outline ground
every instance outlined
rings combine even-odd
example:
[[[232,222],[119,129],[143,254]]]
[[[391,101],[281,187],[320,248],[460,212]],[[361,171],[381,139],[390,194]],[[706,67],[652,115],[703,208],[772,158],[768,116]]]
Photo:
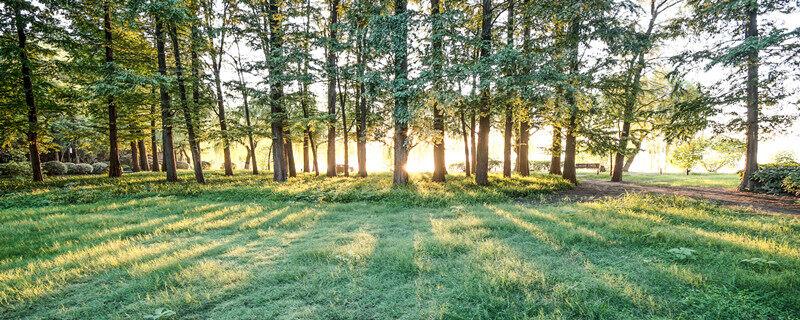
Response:
[[[472,319],[567,318],[638,319],[646,318],[791,319],[800,315],[800,218],[786,214],[763,214],[765,210],[739,208],[673,195],[634,193],[596,199],[552,198],[571,191],[563,180],[548,175],[506,180],[493,176],[493,187],[478,187],[462,176],[451,176],[444,187],[429,181],[429,176],[414,176],[412,187],[391,189],[389,175],[377,175],[367,179],[302,177],[281,185],[270,182],[268,176],[251,177],[242,172],[232,178],[210,173],[207,186],[198,187],[185,172],[182,184],[163,183],[159,174],[131,174],[117,181],[94,177],[55,178],[45,185],[0,182],[0,319],[162,318],[167,319],[430,319]]]

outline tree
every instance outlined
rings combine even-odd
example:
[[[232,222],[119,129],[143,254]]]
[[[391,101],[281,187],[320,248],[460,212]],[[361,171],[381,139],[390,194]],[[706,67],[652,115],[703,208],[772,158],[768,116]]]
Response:
[[[394,108],[393,112],[394,128],[394,163],[393,184],[396,186],[408,184],[408,174],[405,168],[407,161],[409,147],[408,134],[408,126],[410,119],[410,115],[408,103],[409,92],[408,75],[408,54],[407,41],[408,15],[406,11],[407,0],[394,0],[395,10],[392,20],[391,28],[393,41],[392,41],[394,76],[394,80],[392,86],[392,91],[394,98]]]
[[[679,144],[673,151],[670,156],[670,162],[675,165],[681,168],[689,175],[692,169],[703,159],[703,155],[708,145],[707,139],[697,138]]]
[[[339,0],[330,0],[329,13],[328,47],[326,49],[326,65],[328,77],[327,96],[328,118],[327,149],[327,171],[326,176],[331,177],[336,176],[337,172],[336,167],[336,149],[335,145],[336,141],[336,71],[337,29],[339,5]]]
[[[27,3],[23,3],[21,0],[12,2],[13,18],[17,34],[19,57],[21,73],[21,80],[25,99],[25,103],[28,109],[28,120],[27,139],[29,151],[29,156],[32,168],[33,176],[33,181],[41,182],[43,180],[39,150],[39,140],[38,133],[39,129],[38,120],[38,112],[34,96],[31,65],[28,55],[26,24],[29,18],[22,14],[23,5],[28,12],[32,7]]]
[[[209,52],[214,80],[217,108],[216,113],[218,118],[220,129],[220,133],[223,145],[224,169],[227,176],[233,175],[233,167],[231,159],[230,143],[228,135],[228,124],[226,118],[221,76],[222,63],[226,37],[230,21],[229,10],[230,4],[230,0],[223,0],[221,12],[218,14],[214,7],[215,1],[209,1],[203,6],[205,14],[205,25],[206,33],[209,37],[209,41],[210,45]],[[219,15],[220,27],[215,27],[214,23]]]
[[[489,133],[491,125],[490,122],[491,115],[490,102],[489,76],[486,72],[481,75],[479,108],[478,109],[479,116],[478,117],[479,126],[478,143],[476,152],[475,173],[475,178],[476,184],[485,186],[489,184],[488,177],[489,164],[488,145]],[[490,0],[482,0],[481,5],[481,28],[479,50],[480,63],[484,64],[488,64],[490,59],[492,35],[491,31],[493,18],[492,13],[493,6]]]
[[[785,75],[779,67],[793,52],[789,45],[794,32],[769,21],[769,15],[776,12],[791,13],[797,10],[797,3],[790,1],[772,1],[738,0],[726,1],[692,0],[687,2],[691,12],[685,23],[690,29],[700,34],[726,35],[717,41],[708,42],[707,47],[693,53],[692,57],[706,62],[707,69],[715,66],[732,67],[730,78],[726,78],[715,86],[720,92],[717,98],[718,104],[725,106],[743,102],[746,108],[745,120],[736,117],[729,125],[737,129],[744,129],[746,138],[745,165],[739,191],[751,190],[754,186],[751,177],[758,168],[758,149],[759,131],[765,129],[770,122],[786,122],[786,117],[767,118],[760,111],[764,105],[773,104],[783,96],[780,84]],[[760,75],[765,71],[769,71],[769,76],[765,78]],[[729,81],[732,79],[742,79],[745,81]]]
[[[164,168],[166,172],[167,181],[172,182],[178,181],[173,137],[173,112],[171,102],[170,91],[163,79],[159,83],[162,130],[162,154]],[[157,11],[155,14],[155,35],[156,41],[158,69],[159,75],[163,78],[167,77],[164,25],[162,19]]]
[[[187,131],[189,146],[191,153],[195,180],[199,183],[205,183],[205,179],[203,173],[200,151],[199,142],[195,132],[195,127],[187,96],[183,73],[183,67],[181,59],[180,43],[178,36],[177,28],[174,22],[169,29],[169,35],[172,41],[173,55],[175,66],[175,75],[177,80],[178,90],[181,106]]]
[[[706,171],[711,172],[716,172],[722,168],[728,166],[733,166],[737,164],[744,154],[745,148],[745,143],[735,139],[724,137],[708,140],[708,148],[710,152],[706,152],[700,162]]]

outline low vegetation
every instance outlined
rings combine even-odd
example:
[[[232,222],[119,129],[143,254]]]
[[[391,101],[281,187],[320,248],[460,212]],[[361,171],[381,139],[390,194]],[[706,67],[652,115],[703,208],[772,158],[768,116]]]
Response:
[[[692,187],[710,187],[732,189],[739,185],[741,179],[737,174],[713,173],[694,173],[689,175],[683,174],[678,174],[636,173],[632,172],[626,174],[626,180],[633,183],[646,185],[661,186]],[[580,178],[586,180],[610,180],[609,173],[593,173],[585,172],[578,175]]]
[[[462,176],[449,176],[445,186],[428,182],[428,176],[414,176],[408,188],[392,188],[390,175],[378,175],[365,179],[299,177],[284,184],[271,183],[268,176],[210,174],[208,184],[159,182],[160,176],[139,173],[125,176],[115,182],[94,176],[70,176],[48,179],[45,185],[3,181],[0,198],[0,318],[57,319],[122,318],[194,319],[199,318],[407,319],[556,318],[637,319],[648,318],[787,319],[800,315],[800,218],[746,213],[679,197],[634,195],[587,203],[537,203],[509,200],[567,187],[561,178],[546,176],[506,180],[492,176],[492,188],[479,187]]]

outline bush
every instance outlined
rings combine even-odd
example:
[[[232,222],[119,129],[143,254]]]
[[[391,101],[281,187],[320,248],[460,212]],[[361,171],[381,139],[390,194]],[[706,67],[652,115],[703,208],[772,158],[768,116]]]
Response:
[[[782,183],[783,189],[786,192],[792,194],[796,196],[800,196],[800,170],[797,170],[788,174],[784,179]]]
[[[176,163],[176,168],[182,170],[188,170],[190,167],[189,163],[187,162],[180,161]]]
[[[17,179],[23,179],[32,176],[32,169],[29,163],[23,162],[9,162],[7,163],[0,164],[0,178]]]
[[[69,162],[65,162],[64,165],[65,165],[67,169],[66,174],[71,175],[78,174],[77,164]]]
[[[92,174],[93,170],[93,166],[89,164],[85,163],[81,163],[79,164],[75,164],[75,167],[74,174],[79,174],[83,175],[88,174]]]
[[[537,172],[542,172],[549,171],[550,167],[550,161],[529,161],[529,167],[530,171]]]
[[[92,173],[95,174],[100,174],[107,173],[109,169],[109,164],[102,162],[97,162],[93,164],[92,163],[93,170],[92,168]]]
[[[48,161],[43,164],[43,169],[45,173],[50,176],[56,176],[63,175],[67,174],[68,170],[67,166],[63,163],[59,161]]]
[[[800,168],[800,164],[771,164],[766,164],[759,166],[759,168],[753,175],[751,179],[755,183],[752,191],[773,194],[793,193],[789,189],[785,189],[785,179],[791,176],[788,183],[794,188],[795,181],[800,181]]]
[[[210,170],[211,168],[211,163],[206,161],[201,161],[201,165],[203,170]]]

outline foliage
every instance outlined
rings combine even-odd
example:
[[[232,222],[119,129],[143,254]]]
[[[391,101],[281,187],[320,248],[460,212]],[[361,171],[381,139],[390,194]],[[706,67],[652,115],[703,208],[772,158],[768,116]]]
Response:
[[[186,170],[190,169],[190,164],[187,162],[182,161],[178,161],[177,163],[176,161],[176,168],[182,170]],[[220,169],[224,169],[224,166],[223,168]]]
[[[109,168],[109,164],[104,162],[97,162],[92,164],[93,170],[92,168],[92,173],[95,174],[103,174],[108,172]]]
[[[94,169],[93,165],[85,163],[80,163],[75,165],[75,170],[74,174],[79,174],[83,175],[88,174],[92,174]]]
[[[705,151],[708,144],[707,140],[701,138],[697,138],[682,143],[672,150],[670,157],[670,162],[675,165],[683,169],[688,175],[693,168],[702,160]]]
[[[696,250],[684,247],[679,247],[677,248],[672,248],[667,251],[672,259],[678,261],[694,260],[696,257]]]
[[[793,192],[794,188],[795,177],[800,173],[800,164],[777,164],[766,164],[760,165],[758,170],[753,175],[752,179],[755,183],[753,191],[774,194],[781,194]],[[789,185],[792,186],[792,190],[784,189],[784,180],[791,175]]]
[[[782,183],[783,191],[792,194],[796,196],[800,196],[800,169],[794,171],[787,174]]]
[[[11,179],[22,179],[29,178],[32,173],[32,168],[28,162],[17,162],[13,161],[15,162],[0,163],[0,178]]]
[[[722,168],[736,165],[743,157],[745,150],[745,143],[739,140],[723,137],[721,138],[711,139],[709,142],[709,152],[703,155],[701,162],[702,166],[709,172],[715,173]]]
[[[68,170],[67,166],[63,163],[59,161],[49,161],[44,163],[43,164],[43,169],[44,173],[50,176],[58,176],[67,174]]]
[[[66,174],[70,175],[79,174],[79,172],[76,164],[75,163],[67,162],[62,163],[65,165],[66,169]]]
[[[776,153],[773,157],[773,163],[779,165],[793,165],[798,164],[797,160],[794,153],[792,151],[786,150],[787,151],[783,151]]]

